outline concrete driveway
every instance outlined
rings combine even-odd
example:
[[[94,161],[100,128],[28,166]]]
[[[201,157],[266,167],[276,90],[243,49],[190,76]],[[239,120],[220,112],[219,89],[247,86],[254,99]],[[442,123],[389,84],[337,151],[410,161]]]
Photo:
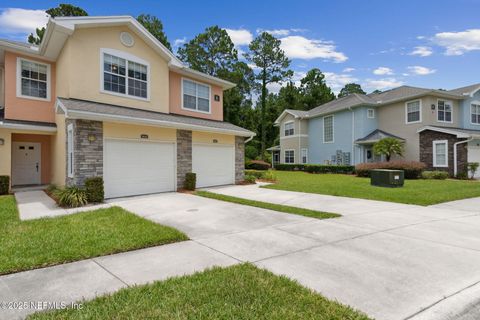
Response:
[[[213,265],[227,265],[248,261],[279,274],[284,274],[330,298],[352,306],[378,319],[479,319],[480,312],[480,212],[443,208],[432,208],[264,189],[258,189],[254,186],[230,186],[213,190],[217,192],[264,199],[262,200],[343,213],[344,217],[326,220],[319,220],[208,199],[186,194],[171,193],[115,200],[111,202],[150,220],[175,227],[187,233],[192,241],[86,260],[66,265],[36,270],[0,277],[0,301],[8,297],[23,300],[39,299],[47,301],[74,301],[82,297],[91,298],[97,294],[114,291],[127,285],[140,284],[170,276],[198,271]],[[92,283],[91,274],[97,275],[92,286],[82,284]]]

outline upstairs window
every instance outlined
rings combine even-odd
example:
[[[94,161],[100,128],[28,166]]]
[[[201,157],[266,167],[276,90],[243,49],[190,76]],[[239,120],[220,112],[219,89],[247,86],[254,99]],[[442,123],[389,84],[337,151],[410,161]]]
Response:
[[[332,114],[331,116],[327,116],[323,118],[323,132],[324,130],[323,141],[325,143],[332,143],[334,140],[334,132],[333,123],[334,117]]]
[[[375,110],[373,109],[367,109],[367,118],[374,119],[375,117]]]
[[[480,124],[480,103],[476,104],[477,103],[473,103],[472,105],[471,103],[471,123],[474,124]]]
[[[183,79],[182,84],[183,99],[182,108],[184,109],[206,113],[210,113],[210,86],[202,84],[189,80]]]
[[[49,100],[50,98],[49,91],[50,65],[36,62],[20,58],[17,59],[17,96],[21,97],[30,98],[41,100]]]
[[[110,93],[129,96],[144,99],[148,99],[148,66],[141,63],[107,53],[103,53],[103,90]]]
[[[416,100],[416,101],[407,102],[406,105],[406,123],[414,123],[421,122],[421,105],[420,100]]]
[[[449,101],[442,100],[438,100],[437,121],[440,122],[447,122],[451,123],[452,121],[452,103]]]
[[[294,135],[294,122],[288,122],[284,124],[284,136],[290,136]]]

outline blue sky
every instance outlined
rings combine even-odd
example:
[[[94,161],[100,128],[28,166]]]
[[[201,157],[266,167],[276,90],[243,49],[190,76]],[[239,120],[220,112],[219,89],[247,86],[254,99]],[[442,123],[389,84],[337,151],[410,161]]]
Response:
[[[291,67],[295,72],[294,80],[298,80],[310,69],[316,67],[326,74],[329,85],[337,92],[345,83],[352,82],[360,83],[365,90],[386,89],[404,84],[416,86],[448,89],[480,82],[480,0],[400,1],[261,1],[184,1],[180,2],[166,1],[104,1],[73,1],[69,2],[83,8],[91,15],[129,15],[136,16],[141,13],[156,15],[161,19],[170,42],[177,45],[192,38],[209,26],[216,25],[226,28],[241,52],[247,50],[247,43],[262,30],[268,30],[282,40],[282,46],[292,61]],[[44,22],[43,14],[39,11],[58,5],[57,1],[2,1],[0,12],[0,38],[22,40],[26,38],[27,31]],[[278,86],[271,86],[271,90],[278,90]]]

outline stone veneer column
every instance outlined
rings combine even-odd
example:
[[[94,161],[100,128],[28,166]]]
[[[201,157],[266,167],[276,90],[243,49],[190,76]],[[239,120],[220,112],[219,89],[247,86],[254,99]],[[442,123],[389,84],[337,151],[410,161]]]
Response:
[[[184,130],[177,130],[177,184],[177,189],[180,189],[184,187],[186,173],[192,172],[192,131]]]
[[[236,136],[235,139],[235,183],[239,183],[243,181],[244,180],[245,160],[244,151],[245,153],[245,142],[244,144],[245,139],[244,137]]]
[[[66,120],[66,131],[69,124],[73,124],[74,164],[74,171],[73,178],[69,178],[67,173],[66,184],[69,185],[83,186],[86,178],[101,176],[103,176],[103,123],[98,121],[82,120]]]

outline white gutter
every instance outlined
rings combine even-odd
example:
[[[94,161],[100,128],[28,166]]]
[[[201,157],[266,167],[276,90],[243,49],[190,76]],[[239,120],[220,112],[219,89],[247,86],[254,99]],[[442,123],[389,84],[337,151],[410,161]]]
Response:
[[[9,123],[5,123],[2,121],[0,121],[0,128],[29,131],[36,131],[53,132],[51,133],[57,132],[57,128],[55,127],[44,126],[38,125],[23,124]]]
[[[470,142],[471,141],[475,138],[474,137],[470,137],[469,139],[461,141],[454,143],[454,151],[453,149],[454,157],[454,177],[458,176],[457,175],[458,168],[457,161],[457,145]]]
[[[210,132],[232,134],[238,136],[248,137],[252,138],[255,134],[252,132],[238,131],[234,130],[210,127],[207,127],[199,125],[189,124],[175,123],[163,120],[155,120],[143,118],[133,118],[128,116],[99,114],[94,112],[73,110],[69,110],[67,118],[78,119],[92,120],[101,121],[115,121],[131,123],[137,123],[155,125],[163,127],[181,129],[190,130],[194,130],[206,132]]]
[[[251,135],[248,139],[244,141],[244,145],[245,144],[249,142],[254,138],[256,134],[254,132],[253,135]]]

